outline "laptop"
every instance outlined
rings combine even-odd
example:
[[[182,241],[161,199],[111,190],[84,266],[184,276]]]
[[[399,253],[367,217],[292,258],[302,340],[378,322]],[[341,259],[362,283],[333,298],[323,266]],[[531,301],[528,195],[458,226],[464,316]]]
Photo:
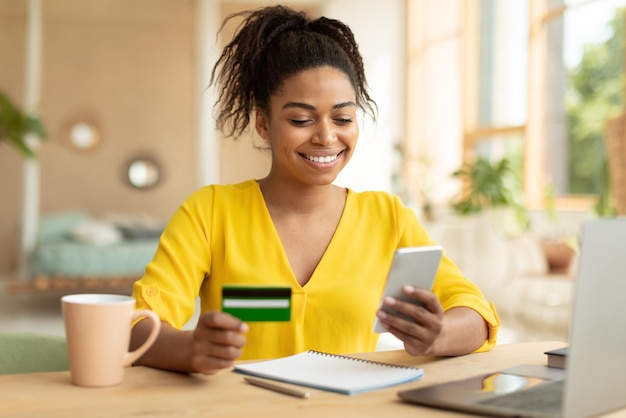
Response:
[[[397,394],[403,401],[428,406],[488,416],[541,418],[563,417],[574,418],[595,416],[626,407],[626,218],[605,218],[588,220],[583,223],[580,244],[580,251],[570,326],[570,340],[566,370],[553,369],[543,366],[536,367],[537,371],[544,371],[533,376],[526,373],[516,373],[515,369],[524,369],[524,365],[515,368],[431,386],[401,391]]]

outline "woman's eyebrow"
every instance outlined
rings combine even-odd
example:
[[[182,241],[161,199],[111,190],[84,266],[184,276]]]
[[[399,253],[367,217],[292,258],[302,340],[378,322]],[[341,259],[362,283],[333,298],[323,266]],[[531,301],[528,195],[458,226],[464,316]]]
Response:
[[[334,106],[333,105],[333,109],[340,109],[346,107],[356,107],[356,103],[352,101],[348,101],[346,102],[340,103]]]
[[[302,108],[308,110],[316,110],[315,106],[307,103],[299,102],[288,102],[283,105],[281,109],[296,108]],[[344,102],[333,105],[333,109],[339,109],[347,107],[356,107],[355,102],[351,101]]]

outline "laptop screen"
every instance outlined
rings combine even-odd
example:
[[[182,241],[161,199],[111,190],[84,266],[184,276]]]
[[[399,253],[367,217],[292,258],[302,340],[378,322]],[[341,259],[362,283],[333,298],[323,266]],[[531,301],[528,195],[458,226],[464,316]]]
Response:
[[[570,333],[570,348],[566,367],[565,417],[582,417],[594,415],[626,406],[626,397],[623,392],[626,387],[626,296],[626,218],[603,219],[588,220],[584,223],[581,236],[578,268]]]
[[[626,407],[626,397],[623,392],[626,387],[626,284],[626,218],[618,219],[597,219],[585,221],[581,233],[581,242],[572,313],[570,321],[570,344],[564,379],[546,380],[501,372],[404,391],[397,394],[404,400],[425,405],[502,416],[562,416],[570,418],[587,417]],[[512,401],[520,398],[517,394],[533,395],[514,407]],[[498,397],[508,402],[490,402]]]

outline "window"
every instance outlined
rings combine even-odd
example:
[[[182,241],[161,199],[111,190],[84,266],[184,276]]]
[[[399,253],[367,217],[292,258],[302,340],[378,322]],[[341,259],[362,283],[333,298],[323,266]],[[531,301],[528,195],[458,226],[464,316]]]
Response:
[[[581,197],[586,200],[607,194],[607,182],[604,128],[608,120],[619,115],[622,110],[623,36],[623,18],[619,7],[626,2],[619,0],[569,1],[557,0],[518,0],[507,2],[481,0],[480,5],[480,80],[483,87],[478,98],[480,113],[480,125],[483,129],[503,124],[511,129],[520,120],[520,131],[524,132],[523,158],[526,203],[532,207],[542,207],[546,192],[550,191],[557,196]],[[527,105],[528,112],[512,107],[511,103]],[[520,89],[520,85],[528,88],[528,102]]]
[[[480,156],[495,160],[507,157],[520,167],[526,205],[531,208],[543,208],[547,191],[553,193],[563,208],[590,207],[606,198],[610,188],[605,135],[608,122],[624,114],[624,29],[626,0],[445,0],[447,13],[443,15],[435,10],[445,8],[439,1],[421,0],[418,7],[408,2],[409,27],[425,25],[426,29],[409,31],[409,46],[418,33],[420,50],[409,49],[408,83],[410,92],[408,112],[414,112],[434,98],[414,99],[415,96],[436,94],[423,86],[448,85],[445,95],[457,97],[460,104],[458,114],[448,106],[446,117],[461,121],[457,133],[461,143],[460,160],[454,160],[458,155],[449,156],[445,167]],[[457,49],[446,51],[460,59],[456,72],[428,70],[430,58],[440,46],[441,39],[453,40]],[[422,129],[421,135],[409,123],[407,143],[421,137],[421,149],[427,149],[426,139],[436,137],[435,130]],[[430,38],[424,35],[441,21],[454,22],[446,37]],[[418,91],[411,89],[416,85],[424,88]],[[455,93],[448,91],[457,86]]]

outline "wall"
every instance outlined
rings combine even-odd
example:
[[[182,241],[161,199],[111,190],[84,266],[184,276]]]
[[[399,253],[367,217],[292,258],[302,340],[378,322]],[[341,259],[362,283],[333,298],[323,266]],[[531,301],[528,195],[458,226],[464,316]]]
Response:
[[[213,182],[230,183],[265,175],[269,168],[269,153],[254,149],[251,136],[235,141],[217,136],[211,114],[214,95],[208,87],[207,75],[219,53],[216,35],[223,16],[236,9],[247,9],[276,2],[236,0],[227,1],[205,0],[61,0],[43,1],[43,57],[41,114],[50,134],[41,151],[41,211],[43,215],[78,208],[99,217],[112,213],[145,213],[166,219],[186,196],[200,185]],[[379,104],[378,121],[362,120],[360,141],[353,159],[337,182],[358,190],[370,189],[392,190],[392,146],[402,138],[404,111],[404,1],[348,0],[297,0],[286,3],[343,20],[353,29],[363,54],[372,96]],[[16,151],[4,144],[0,148],[0,276],[14,271],[19,245],[21,215],[22,161]],[[24,92],[24,65],[26,0],[1,0],[0,5],[0,87],[21,103]],[[164,168],[164,182],[152,191],[136,191],[125,183],[122,171],[129,158],[145,154],[155,157]],[[65,140],[68,123],[81,116],[93,118],[102,130],[103,143],[94,151],[78,152],[70,148]]]
[[[195,26],[193,1],[147,0],[89,0],[42,1],[43,23],[43,47],[40,113],[50,135],[40,151],[41,175],[41,213],[47,214],[76,209],[84,210],[96,216],[121,213],[144,213],[166,220],[184,198],[198,186],[195,130],[196,112]],[[18,250],[21,203],[22,161],[16,151],[4,144],[0,148],[0,274],[14,270]],[[2,59],[0,87],[19,103],[23,103],[26,0],[3,0],[0,4],[0,55]],[[164,181],[153,190],[137,191],[126,184],[123,169],[129,158],[147,154],[159,161],[164,171]],[[101,129],[103,141],[94,151],[78,152],[69,147],[66,138],[68,124],[80,117],[91,117]]]
[[[394,145],[403,140],[406,101],[405,82],[406,61],[405,56],[405,1],[397,0],[378,1],[374,0],[341,0],[324,2],[321,13],[341,20],[351,27],[354,33],[362,55],[371,95],[378,105],[378,116],[375,122],[367,117],[362,118],[359,141],[355,154],[346,168],[337,179],[337,183],[358,190],[380,190],[393,191],[392,174],[394,170]]]

